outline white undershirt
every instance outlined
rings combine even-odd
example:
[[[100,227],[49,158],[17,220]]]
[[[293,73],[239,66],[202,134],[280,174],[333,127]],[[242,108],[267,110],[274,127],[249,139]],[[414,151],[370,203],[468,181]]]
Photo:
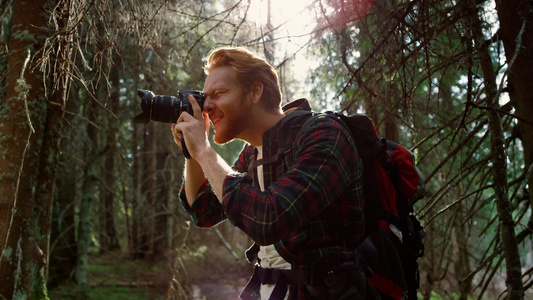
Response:
[[[280,256],[273,245],[266,246],[261,246],[258,255],[259,260],[260,258],[260,264],[262,268],[289,269],[291,269],[291,265]],[[260,290],[261,300],[267,300],[270,296],[276,284],[262,284]],[[262,192],[265,190],[264,185],[264,176],[263,165],[257,166],[257,174],[258,182]],[[262,145],[257,147],[258,152],[257,157],[257,161],[263,157]],[[287,298],[288,294],[284,297]]]
[[[265,190],[264,183],[264,171],[263,165],[259,165],[257,168],[257,178],[261,191],[263,191]],[[257,156],[256,160],[259,160],[263,158],[263,153],[262,146],[257,146],[258,153]]]

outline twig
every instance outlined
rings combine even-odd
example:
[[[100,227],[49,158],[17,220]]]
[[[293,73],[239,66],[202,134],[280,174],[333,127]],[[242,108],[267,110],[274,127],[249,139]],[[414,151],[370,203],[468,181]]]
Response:
[[[23,64],[20,77],[17,81],[17,85],[15,87],[15,91],[20,93],[19,94],[19,99],[21,99],[24,103],[25,112],[28,124],[32,133],[35,133],[35,129],[33,127],[29,113],[27,102],[27,93],[31,87],[25,83],[24,75],[25,71],[31,56],[30,50],[28,48],[27,50],[27,56]]]
[[[15,210],[16,212],[18,195],[23,168],[24,165],[26,152],[30,143],[31,134],[36,132],[35,131],[32,125],[28,110],[26,93],[30,87],[25,83],[24,75],[26,68],[31,56],[31,53],[29,49],[27,49],[27,56],[23,64],[21,71],[21,77],[17,80],[17,84],[15,87],[15,91],[20,93],[19,95],[19,99],[23,99],[24,103],[27,120],[31,131],[28,132],[28,136],[26,140],[26,144],[23,151],[21,155],[21,160],[18,172],[16,181],[14,185],[13,203],[12,208],[13,208],[7,229],[7,232],[1,253],[2,258],[3,257],[10,236],[11,228],[15,214]]]
[[[218,228],[214,228],[217,235],[220,239],[229,252],[230,252],[235,259],[239,259],[239,257],[232,248],[231,246],[226,240]]]

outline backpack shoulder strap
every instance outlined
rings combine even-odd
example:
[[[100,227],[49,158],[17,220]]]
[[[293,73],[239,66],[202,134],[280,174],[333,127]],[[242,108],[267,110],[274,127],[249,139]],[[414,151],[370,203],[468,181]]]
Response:
[[[290,113],[282,119],[279,131],[278,140],[279,145],[278,152],[273,156],[257,160],[253,159],[249,164],[248,168],[248,172],[252,177],[253,181],[253,185],[255,185],[257,176],[256,171],[258,166],[263,165],[267,165],[278,161],[284,159],[287,165],[292,161],[292,157],[293,143],[295,139],[300,133],[301,129],[305,128],[303,124],[315,114],[311,111],[305,110],[296,110]]]
[[[363,163],[363,180],[365,203],[366,229],[367,234],[377,229],[383,216],[383,208],[380,195],[380,187],[376,179],[376,162],[379,161],[379,157],[382,153],[386,153],[386,148],[378,136],[372,121],[366,114],[354,114],[349,116],[339,113],[329,113],[329,115],[343,123],[350,133],[353,138],[359,155]]]
[[[306,127],[308,123],[316,114],[311,111],[303,110],[295,110],[287,115],[282,121],[283,122],[280,128],[278,137],[279,147],[278,154],[285,156],[292,151],[293,144],[296,139],[301,133],[302,129]]]

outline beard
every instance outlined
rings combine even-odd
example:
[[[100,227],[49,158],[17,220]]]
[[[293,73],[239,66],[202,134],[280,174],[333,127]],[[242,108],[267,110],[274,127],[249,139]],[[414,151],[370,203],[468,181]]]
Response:
[[[238,138],[244,130],[250,128],[250,120],[248,107],[242,104],[241,109],[237,109],[231,112],[232,113],[225,114],[223,122],[227,125],[218,131],[215,130],[214,138],[213,139],[215,143],[219,145],[223,145],[228,143]]]
[[[231,142],[236,139],[236,138],[241,131],[242,133],[243,126],[237,123],[241,123],[238,119],[237,121],[229,123],[229,125],[224,130],[216,131],[215,129],[215,133],[213,139],[215,143],[219,145],[223,145]]]

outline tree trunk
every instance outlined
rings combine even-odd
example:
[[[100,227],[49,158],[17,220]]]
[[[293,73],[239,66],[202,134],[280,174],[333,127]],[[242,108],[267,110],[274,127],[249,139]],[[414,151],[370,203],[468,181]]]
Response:
[[[472,277],[470,275],[472,271],[469,256],[469,251],[468,242],[469,234],[464,222],[465,212],[462,204],[458,204],[455,210],[454,222],[451,234],[453,252],[453,256],[455,276],[459,285],[459,300],[467,300],[471,293],[472,289]]]
[[[133,258],[145,258],[153,249],[154,225],[154,215],[155,181],[154,177],[156,161],[155,156],[154,122],[147,124],[140,129],[143,134],[143,145],[139,154],[138,163],[140,176],[139,180],[138,193],[136,200],[133,205],[134,206],[132,219],[134,220],[133,229],[133,239],[134,243]]]
[[[100,243],[101,251],[109,251],[118,249],[119,247],[115,224],[115,195],[117,194],[116,183],[116,178],[115,161],[117,149],[117,134],[118,128],[117,121],[115,117],[118,111],[120,92],[120,74],[119,70],[121,70],[120,59],[117,59],[116,65],[111,69],[110,73],[111,85],[113,90],[108,104],[113,115],[106,114],[107,118],[106,142],[106,146],[107,150],[105,156],[104,168],[101,172],[105,181],[102,182],[102,195],[100,207],[102,211],[100,215]]]
[[[93,204],[96,200],[97,180],[97,174],[96,149],[98,149],[97,129],[91,124],[87,124],[87,141],[84,147],[85,154],[84,157],[85,165],[83,175],[83,183],[81,201],[79,210],[77,244],[77,258],[75,276],[76,282],[81,286],[87,286],[87,280],[88,253],[91,242],[91,229]],[[97,104],[91,100],[88,109],[87,118],[93,122],[96,118],[94,109]]]
[[[73,201],[76,197],[76,181],[79,176],[75,176],[71,170],[67,170],[68,174],[59,175],[56,182],[57,196],[54,206],[53,220],[52,224],[51,239],[52,246],[50,252],[48,287],[52,288],[61,284],[67,281],[75,269],[76,261],[76,248],[75,219],[75,214]]]
[[[508,197],[507,168],[503,131],[502,127],[501,118],[498,112],[499,106],[499,98],[496,80],[496,73],[493,68],[493,64],[488,46],[485,40],[482,29],[482,22],[477,11],[475,1],[470,0],[466,7],[469,13],[471,30],[484,78],[485,92],[488,108],[487,113],[491,144],[492,179],[493,177],[494,190],[499,221],[499,229],[503,246],[503,253],[505,260],[507,277],[506,281],[508,296],[509,299],[523,299],[524,293],[522,281],[520,256],[516,237],[514,229],[514,223],[512,215],[512,207]]]
[[[143,202],[140,207],[144,207],[144,209],[138,212],[139,214],[137,217],[141,218],[143,226],[143,230],[141,234],[142,243],[141,248],[142,257],[147,257],[147,255],[153,251],[153,247],[155,230],[155,194],[156,188],[155,184],[156,160],[156,153],[155,126],[153,122],[146,127],[147,132],[144,136],[144,148],[143,163],[144,167],[142,173],[142,192],[143,198],[141,198]]]
[[[141,187],[141,173],[140,171],[141,167],[141,163],[140,152],[138,148],[139,143],[140,139],[139,137],[140,127],[137,123],[133,123],[132,145],[133,161],[132,171],[133,183],[133,193],[131,201],[131,223],[130,228],[128,231],[129,236],[128,243],[130,256],[133,258],[137,258],[140,241],[139,238],[139,226],[140,228],[139,219],[137,214],[141,197],[140,195]]]
[[[67,168],[58,168],[57,177],[55,185],[56,190],[52,218],[49,261],[48,288],[52,288],[70,279],[75,269],[77,256],[76,249],[76,214],[75,210],[79,192],[76,183],[81,181],[82,165],[79,160],[72,157],[83,157],[79,143],[65,143],[61,150],[70,155],[64,155],[59,158],[60,165],[70,166]],[[75,120],[74,115],[78,115],[80,110],[80,101],[70,101],[66,103],[66,110],[73,113],[66,116],[64,121],[70,124]],[[67,134],[66,130],[73,128],[70,126],[63,126],[65,135]],[[77,95],[78,91],[74,86],[72,93]]]
[[[533,3],[528,0],[497,0],[496,3],[500,26],[499,35],[503,43],[507,60],[509,64],[508,75],[507,80],[509,96],[519,118],[517,127],[520,138],[522,142],[526,174],[533,161],[533,89],[531,89],[531,80],[533,77],[533,62],[532,58],[533,48],[533,10]],[[528,183],[529,189],[529,199],[530,205],[533,205],[533,176],[531,176]],[[529,223],[533,227],[533,215],[531,215]]]
[[[271,2],[271,0],[267,0],[267,17],[266,32],[264,38],[263,36],[264,47],[263,51],[266,59],[271,64],[275,65],[275,58],[274,51],[275,53],[274,31],[274,27],[272,23]]]
[[[140,246],[140,218],[138,217],[139,205],[141,201],[141,189],[142,175],[141,171],[142,167],[142,159],[141,142],[145,127],[147,127],[134,122],[133,124],[132,143],[132,147],[131,151],[133,155],[132,175],[133,187],[133,193],[131,201],[131,227],[128,231],[129,235],[129,241],[128,243],[130,256],[133,258],[138,258]],[[135,74],[138,74],[142,68],[142,59],[137,56],[133,67]],[[139,86],[139,80],[136,76],[135,82],[135,86]],[[137,96],[135,93],[134,97]]]
[[[171,197],[169,194],[169,184],[172,183],[168,181],[169,177],[169,157],[168,152],[162,152],[160,149],[157,154],[157,164],[155,176],[156,180],[155,184],[157,188],[155,193],[154,206],[155,215],[154,224],[154,234],[152,260],[156,261],[160,261],[164,259],[168,252],[169,248],[167,236],[168,231],[167,228],[167,222],[169,213],[168,208],[168,204]]]
[[[49,87],[50,95],[49,100],[52,105],[48,105],[46,122],[37,180],[40,184],[37,185],[35,195],[36,199],[35,218],[39,222],[40,226],[35,228],[39,230],[38,239],[39,246],[43,251],[47,263],[50,259],[50,241],[54,195],[57,167],[61,145],[64,136],[69,136],[70,127],[64,127],[65,112],[70,86],[70,77],[68,73],[71,68],[73,54],[73,50],[71,46],[71,33],[62,36],[54,48],[55,56],[50,57],[50,64],[55,66],[53,69],[54,75],[49,83]],[[69,13],[70,7],[70,1],[65,1],[63,7],[57,7],[56,14],[58,24],[64,29],[69,27],[70,17]]]
[[[46,299],[45,280],[50,228],[50,216],[57,158],[58,134],[56,126],[61,123],[61,115],[57,109],[49,107],[43,87],[42,76],[38,71],[30,70],[29,58],[39,50],[47,35],[47,18],[43,13],[45,6],[49,8],[51,3],[46,0],[38,0],[30,2],[15,1],[13,5],[12,22],[12,32],[8,46],[9,50],[6,75],[5,94],[2,100],[0,114],[0,136],[2,140],[0,160],[0,247],[2,254],[0,265],[0,295],[6,299],[19,298]]]

